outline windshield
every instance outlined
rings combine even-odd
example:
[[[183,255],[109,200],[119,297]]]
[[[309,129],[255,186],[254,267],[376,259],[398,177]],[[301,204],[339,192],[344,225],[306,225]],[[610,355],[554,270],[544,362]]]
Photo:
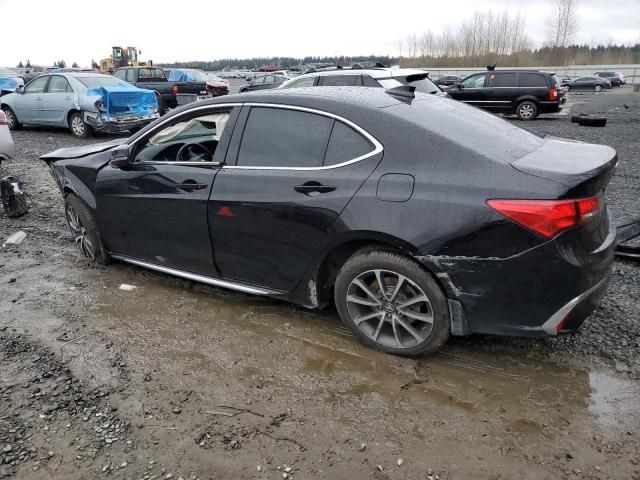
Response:
[[[86,76],[81,77],[73,77],[88,88],[92,88],[96,87],[114,85],[124,85],[123,81],[117,78],[108,76]]]

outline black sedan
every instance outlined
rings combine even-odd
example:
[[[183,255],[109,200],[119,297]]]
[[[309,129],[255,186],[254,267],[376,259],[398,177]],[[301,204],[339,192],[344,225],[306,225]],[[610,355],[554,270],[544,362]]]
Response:
[[[414,355],[436,351],[452,335],[483,333],[543,336],[575,331],[600,301],[606,288],[613,258],[615,228],[609,219],[603,194],[617,163],[616,152],[610,147],[536,136],[495,116],[444,97],[413,93],[412,87],[402,86],[388,90],[340,87],[287,89],[201,101],[174,111],[129,138],[101,144],[57,150],[43,156],[63,194],[68,226],[84,254],[102,265],[117,260],[207,284],[278,298],[311,308],[323,307],[334,301],[342,320],[364,344],[393,354]]]
[[[287,80],[287,79],[280,75],[271,74],[269,75],[261,75],[254,78],[243,85],[241,87],[239,91],[242,92],[247,92],[251,91],[273,89],[278,87]]]
[[[581,77],[574,79],[567,79],[562,81],[561,86],[565,87],[569,90],[592,90],[598,92],[604,89],[611,89],[612,85],[610,81],[604,78],[596,77]]]
[[[433,82],[437,85],[441,87],[448,87],[457,83],[464,79],[463,78],[458,76],[443,76]]]

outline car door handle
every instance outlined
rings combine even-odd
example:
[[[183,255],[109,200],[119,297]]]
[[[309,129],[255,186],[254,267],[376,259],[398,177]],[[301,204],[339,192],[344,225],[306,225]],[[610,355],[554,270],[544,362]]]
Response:
[[[304,183],[303,185],[294,186],[294,190],[300,193],[302,193],[308,196],[314,196],[323,193],[334,191],[337,188],[333,186],[323,185],[318,182],[312,181]]]
[[[188,180],[184,182],[176,185],[176,189],[183,190],[188,192],[196,190],[200,190],[208,187],[208,184],[196,183],[196,182],[192,180]]]

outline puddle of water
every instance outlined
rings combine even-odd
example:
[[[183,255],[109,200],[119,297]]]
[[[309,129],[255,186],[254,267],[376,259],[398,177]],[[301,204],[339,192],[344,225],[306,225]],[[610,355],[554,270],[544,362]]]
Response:
[[[336,398],[378,407],[392,407],[397,415],[437,411],[450,415],[467,415],[479,422],[497,418],[504,423],[504,430],[515,437],[532,437],[546,434],[549,429],[564,425],[586,423],[605,432],[636,431],[640,425],[640,390],[637,382],[617,378],[608,373],[562,367],[555,364],[502,353],[491,354],[468,347],[450,346],[437,355],[419,360],[394,357],[370,350],[358,344],[333,312],[312,312],[273,300],[227,292],[118,265],[107,272],[109,288],[105,289],[96,305],[96,314],[123,327],[109,330],[110,334],[119,335],[122,342],[141,345],[146,355],[162,360],[163,367],[177,375],[186,370],[198,373],[205,380],[219,374],[230,375],[238,381],[262,381],[306,398],[321,398],[331,403]],[[134,292],[117,291],[117,286],[122,282],[138,285]]]

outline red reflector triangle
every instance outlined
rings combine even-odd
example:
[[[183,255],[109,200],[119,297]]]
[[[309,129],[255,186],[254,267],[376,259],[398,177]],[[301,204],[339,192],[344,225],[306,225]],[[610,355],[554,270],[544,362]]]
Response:
[[[216,214],[220,216],[233,217],[234,215],[230,208],[226,206],[221,208],[220,208]]]

